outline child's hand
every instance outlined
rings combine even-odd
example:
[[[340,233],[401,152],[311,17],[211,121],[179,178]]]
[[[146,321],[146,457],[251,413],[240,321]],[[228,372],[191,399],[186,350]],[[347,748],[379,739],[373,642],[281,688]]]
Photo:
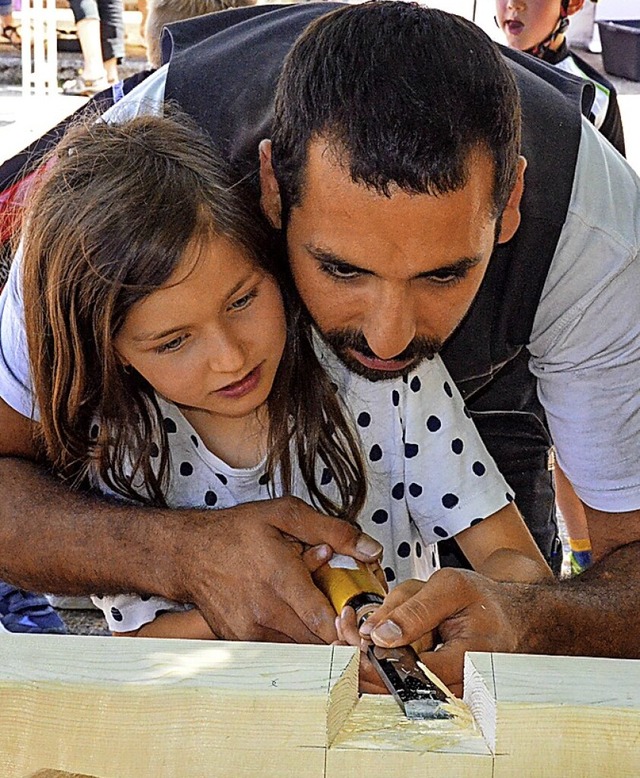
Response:
[[[336,617],[335,623],[338,639],[334,645],[350,645],[361,649],[359,675],[359,693],[379,694],[388,692],[367,656],[366,651],[369,641],[362,639],[358,630],[355,612],[352,607],[346,606],[340,615]]]

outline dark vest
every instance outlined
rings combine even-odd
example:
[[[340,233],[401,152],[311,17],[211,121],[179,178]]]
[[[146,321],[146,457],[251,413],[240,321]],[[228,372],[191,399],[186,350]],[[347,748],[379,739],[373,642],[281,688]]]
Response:
[[[515,470],[544,469],[549,441],[542,409],[537,401],[534,380],[528,370],[526,349],[539,299],[567,212],[580,136],[581,111],[590,108],[589,85],[529,56],[502,49],[520,89],[523,114],[522,154],[528,159],[520,229],[511,241],[495,250],[479,292],[464,321],[445,345],[442,356],[469,406],[488,447],[515,490],[519,492]],[[165,96],[196,119],[236,168],[239,176],[256,175],[258,140],[270,136],[273,96],[283,60],[295,39],[309,22],[339,5],[331,2],[289,6],[258,6],[217,13],[169,26],[163,41],[163,52],[170,61]],[[524,514],[524,502],[541,500],[528,485],[522,486],[530,495],[516,495]]]

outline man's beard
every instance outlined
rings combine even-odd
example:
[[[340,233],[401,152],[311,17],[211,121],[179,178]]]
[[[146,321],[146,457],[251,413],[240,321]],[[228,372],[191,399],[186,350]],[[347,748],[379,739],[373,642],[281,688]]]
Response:
[[[403,352],[393,357],[393,361],[404,362],[410,360],[410,364],[401,370],[375,370],[364,365],[347,351],[352,350],[358,352],[369,359],[380,359],[370,348],[362,332],[344,329],[342,330],[332,330],[321,334],[322,338],[331,348],[348,369],[372,382],[396,379],[407,375],[426,359],[432,359],[442,348],[442,340],[435,338],[415,337]]]

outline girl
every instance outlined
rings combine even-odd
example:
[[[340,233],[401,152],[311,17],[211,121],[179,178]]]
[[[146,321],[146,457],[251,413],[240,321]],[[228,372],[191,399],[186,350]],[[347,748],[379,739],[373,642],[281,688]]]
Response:
[[[71,130],[57,149],[55,160],[27,208],[23,237],[23,294],[32,379],[46,453],[59,473],[75,486],[87,482],[115,498],[168,507],[221,508],[290,493],[335,516],[358,520],[384,544],[386,580],[409,578],[417,567],[426,575],[438,564],[425,544],[456,533],[475,568],[496,576],[531,580],[549,573],[512,502],[512,495],[487,454],[439,358],[427,361],[404,379],[374,384],[347,371],[311,332],[286,271],[279,266],[262,219],[248,204],[255,200],[231,176],[212,149],[209,139],[184,119],[140,117],[116,127],[101,123]],[[214,638],[198,611],[158,598],[125,595],[96,599],[116,634]],[[314,351],[313,343],[333,382],[329,381]],[[349,398],[349,415],[343,411],[340,399]],[[367,453],[366,470],[359,450]]]

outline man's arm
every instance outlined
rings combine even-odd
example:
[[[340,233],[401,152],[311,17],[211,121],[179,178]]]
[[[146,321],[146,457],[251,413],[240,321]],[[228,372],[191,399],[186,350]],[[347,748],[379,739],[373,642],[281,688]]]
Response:
[[[469,571],[449,569],[439,570],[417,592],[407,589],[405,597],[401,585],[392,592],[383,606],[366,621],[364,632],[370,632],[374,642],[382,646],[394,646],[416,641],[426,632],[437,628],[443,644],[439,651],[423,653],[422,659],[441,679],[455,690],[461,691],[463,654],[470,650],[640,658],[640,511],[617,514],[607,514],[586,508],[598,560],[591,569],[575,578],[557,583],[525,584],[496,582]]]
[[[310,569],[328,560],[332,549],[369,562],[379,554],[380,545],[346,522],[322,516],[301,501],[290,498],[246,504],[222,511],[176,511],[139,508],[110,503],[83,493],[71,492],[34,461],[33,424],[0,400],[0,578],[32,590],[72,594],[136,592],[197,604],[216,635],[229,639],[288,640],[299,642],[327,642],[335,639],[334,611],[310,579]],[[317,549],[302,556],[300,544],[291,542],[287,535]]]

